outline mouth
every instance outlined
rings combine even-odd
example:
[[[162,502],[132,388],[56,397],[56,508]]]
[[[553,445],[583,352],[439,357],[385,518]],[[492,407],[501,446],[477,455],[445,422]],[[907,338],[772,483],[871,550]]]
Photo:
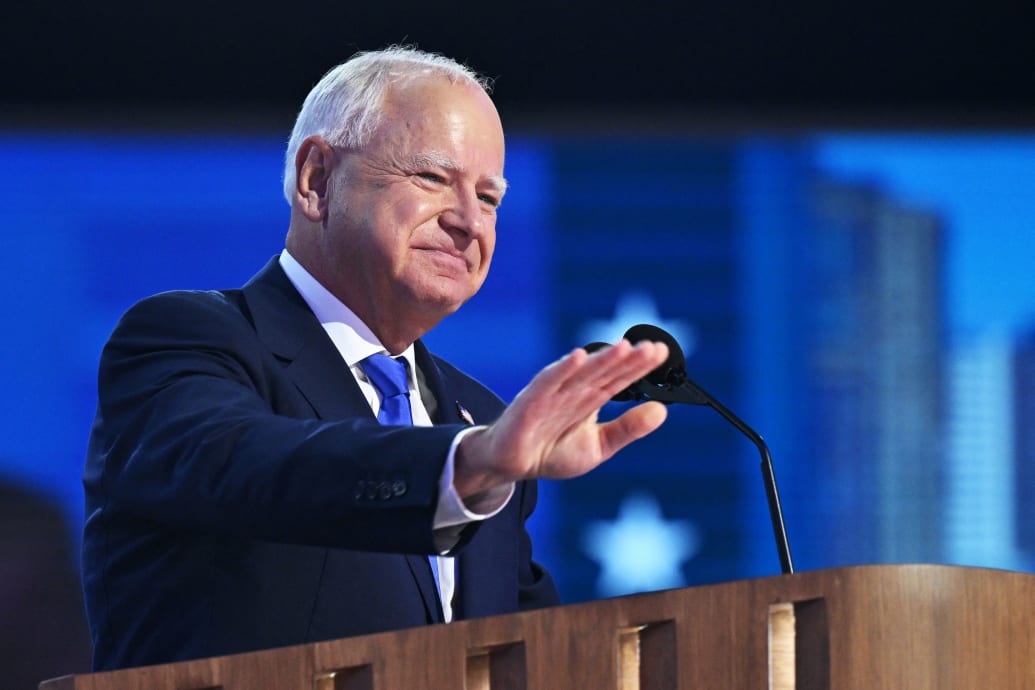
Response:
[[[428,254],[430,258],[438,264],[455,271],[457,270],[467,272],[471,269],[470,262],[466,256],[455,251],[451,250],[434,247],[423,247],[419,249]]]

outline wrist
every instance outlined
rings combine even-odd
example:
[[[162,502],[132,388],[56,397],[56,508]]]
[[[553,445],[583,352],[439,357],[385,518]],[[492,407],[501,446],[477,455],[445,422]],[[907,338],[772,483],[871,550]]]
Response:
[[[457,446],[454,461],[454,470],[453,485],[460,498],[467,501],[492,490],[496,487],[513,482],[514,478],[505,477],[493,466],[491,448],[491,433],[488,427],[471,431],[462,438]]]

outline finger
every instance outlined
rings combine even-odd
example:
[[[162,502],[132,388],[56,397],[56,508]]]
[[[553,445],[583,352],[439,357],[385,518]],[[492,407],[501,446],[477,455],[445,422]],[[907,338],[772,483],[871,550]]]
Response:
[[[614,420],[600,425],[600,446],[603,459],[609,458],[627,445],[651,433],[660,427],[667,417],[667,408],[659,402],[651,401],[631,408]]]
[[[596,411],[616,394],[644,376],[662,363],[667,356],[667,346],[657,343],[643,342],[634,346],[622,339],[613,346],[590,355],[578,348],[545,368],[515,399],[514,410],[522,409],[522,416],[533,415],[549,426],[565,426],[577,423]]]
[[[629,345],[623,340],[606,351],[601,351],[590,356],[582,366],[585,373],[580,376],[580,382],[607,392],[609,398],[648,374],[663,363],[668,355],[668,349],[664,344],[644,341],[634,346]]]
[[[542,369],[525,388],[522,393],[548,394],[555,393],[569,381],[583,368],[589,356],[586,351],[581,348],[576,348],[570,352]]]
[[[630,369],[635,367],[635,362],[643,356],[627,341],[623,339],[616,343],[590,355],[581,366],[564,384],[584,391],[591,391],[609,388],[611,383],[616,377],[623,378],[628,375]]]
[[[622,340],[614,345],[590,354],[582,348],[576,348],[540,371],[527,388],[531,392],[538,394],[556,394],[573,389],[599,388],[616,375],[620,375],[628,365],[626,361],[635,348],[627,341]]]

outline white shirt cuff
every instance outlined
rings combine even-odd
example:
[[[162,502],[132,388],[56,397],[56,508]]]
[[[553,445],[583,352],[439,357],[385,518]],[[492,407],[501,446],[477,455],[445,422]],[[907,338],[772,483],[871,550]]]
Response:
[[[456,435],[449,449],[439,482],[439,499],[433,519],[433,536],[436,548],[440,554],[445,554],[455,546],[464,527],[470,523],[487,519],[497,514],[507,505],[515,490],[515,483],[509,483],[469,497],[466,502],[459,496],[453,484],[455,454],[461,440],[470,432],[486,427],[474,426],[463,430]]]

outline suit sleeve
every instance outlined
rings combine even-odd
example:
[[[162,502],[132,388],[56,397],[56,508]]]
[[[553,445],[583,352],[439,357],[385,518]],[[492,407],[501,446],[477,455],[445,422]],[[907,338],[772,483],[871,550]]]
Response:
[[[418,428],[382,428],[372,416],[360,413],[338,419],[317,419],[283,371],[288,365],[264,349],[243,314],[218,293],[168,293],[140,302],[123,317],[103,352],[99,372],[99,404],[84,476],[89,520],[104,514],[128,514],[176,529],[208,531],[249,538],[365,550],[429,553],[434,550],[431,527],[442,463],[459,425]]]

